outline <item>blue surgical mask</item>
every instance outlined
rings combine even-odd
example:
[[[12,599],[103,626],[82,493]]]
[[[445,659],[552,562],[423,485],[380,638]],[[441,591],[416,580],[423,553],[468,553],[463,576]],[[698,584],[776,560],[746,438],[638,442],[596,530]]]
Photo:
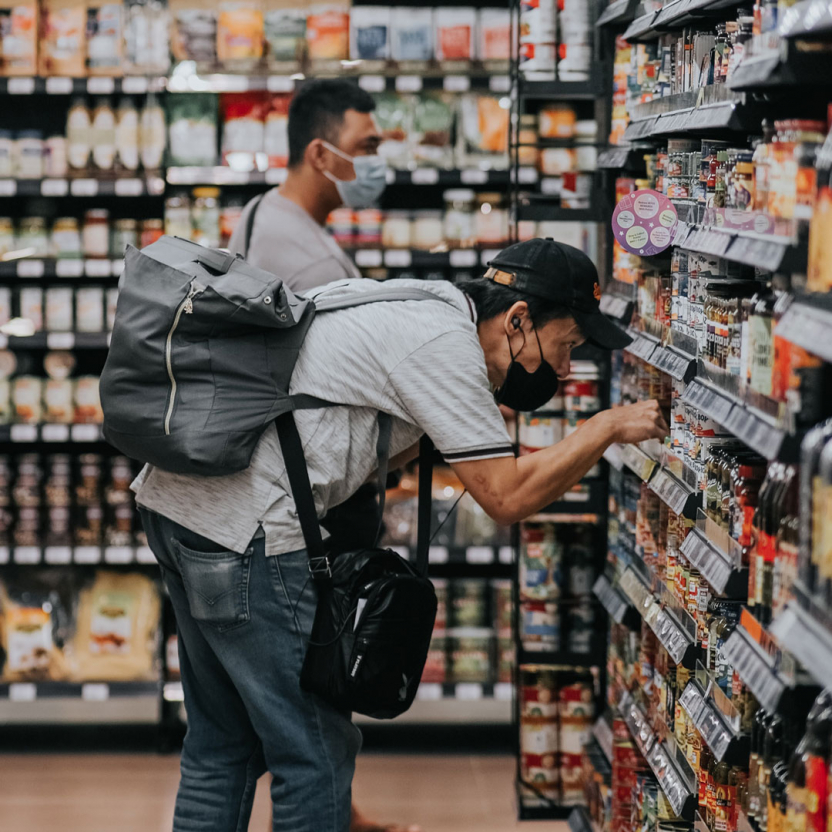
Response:
[[[370,207],[375,203],[384,191],[387,181],[387,163],[380,155],[350,156],[327,142],[323,141],[324,146],[337,155],[353,164],[356,179],[347,181],[337,179],[330,171],[323,170],[324,175],[333,182],[345,206],[352,208],[359,209]]]

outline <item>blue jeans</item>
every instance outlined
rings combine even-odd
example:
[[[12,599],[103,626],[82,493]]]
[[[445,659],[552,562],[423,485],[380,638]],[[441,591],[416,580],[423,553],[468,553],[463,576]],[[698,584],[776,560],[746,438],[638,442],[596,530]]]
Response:
[[[181,758],[181,776],[173,823],[173,832],[246,832],[257,779],[267,771],[272,774],[273,832],[345,832],[349,829],[352,777],[362,736],[349,717],[299,687],[299,677],[315,611],[318,591],[308,574],[306,550],[266,558],[264,538],[254,539],[244,554],[237,554],[155,513],[141,509],[142,520],[174,607],[178,627],[180,663],[188,725]]]

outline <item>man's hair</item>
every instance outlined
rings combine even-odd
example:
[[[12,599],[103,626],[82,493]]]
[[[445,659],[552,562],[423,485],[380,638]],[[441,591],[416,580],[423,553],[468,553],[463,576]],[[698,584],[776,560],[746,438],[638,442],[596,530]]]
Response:
[[[470,297],[475,307],[479,321],[488,320],[506,312],[517,302],[524,301],[528,304],[529,314],[535,326],[542,326],[553,320],[566,318],[571,316],[570,310],[561,304],[501,285],[483,277],[466,277],[455,282],[456,286]]]
[[[304,84],[292,100],[289,111],[288,125],[289,167],[294,167],[301,163],[307,146],[317,137],[337,146],[338,136],[346,111],[352,109],[366,114],[375,110],[375,103],[371,95],[351,81],[343,79],[321,79]]]

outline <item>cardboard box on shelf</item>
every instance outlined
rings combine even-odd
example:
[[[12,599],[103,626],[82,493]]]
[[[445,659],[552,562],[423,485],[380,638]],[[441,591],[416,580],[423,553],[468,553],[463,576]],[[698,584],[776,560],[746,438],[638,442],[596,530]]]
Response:
[[[43,0],[41,8],[42,13],[39,55],[39,74],[43,76],[57,75],[79,77],[85,74],[87,10],[83,0]]]
[[[6,1],[0,7],[0,74],[7,76],[20,76],[35,75],[37,71],[38,7],[36,0],[23,0],[13,3]]]

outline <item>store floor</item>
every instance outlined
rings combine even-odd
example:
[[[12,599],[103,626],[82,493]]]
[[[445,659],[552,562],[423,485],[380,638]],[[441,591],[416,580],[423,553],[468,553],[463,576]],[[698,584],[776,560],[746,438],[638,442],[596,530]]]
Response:
[[[168,832],[178,777],[178,756],[145,754],[0,754],[0,828],[5,832],[157,832]],[[421,823],[425,832],[508,832],[522,829],[537,832],[566,832],[566,823],[521,823],[516,822],[512,784],[513,762],[510,756],[362,754],[355,783],[355,800],[372,818]],[[268,792],[264,779],[259,786],[249,831],[267,832]]]

